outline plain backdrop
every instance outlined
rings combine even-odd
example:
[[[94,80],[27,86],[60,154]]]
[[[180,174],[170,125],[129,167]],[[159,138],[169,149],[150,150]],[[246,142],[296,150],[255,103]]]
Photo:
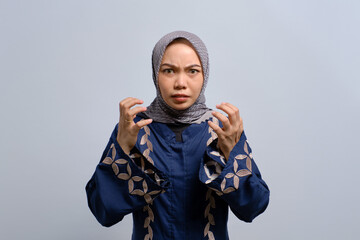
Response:
[[[1,82],[0,107],[0,233],[1,239],[53,240],[72,239],[130,239],[132,228],[131,216],[110,228],[104,228],[96,220],[87,207],[85,185],[93,173],[119,116],[118,102],[128,96],[141,98],[148,106],[155,96],[151,73],[151,51],[156,42],[165,34],[175,30],[185,30],[197,34],[208,47],[210,59],[210,77],[206,91],[207,105],[213,109],[218,102],[227,101],[239,107],[255,160],[271,190],[270,204],[267,210],[250,224],[239,221],[232,214],[229,219],[230,239],[274,239],[278,240],[327,239],[356,239],[360,235],[359,182],[360,63],[359,2],[354,0],[250,1],[176,1],[152,0],[125,1],[65,0],[60,1],[44,0],[0,0],[0,78]]]

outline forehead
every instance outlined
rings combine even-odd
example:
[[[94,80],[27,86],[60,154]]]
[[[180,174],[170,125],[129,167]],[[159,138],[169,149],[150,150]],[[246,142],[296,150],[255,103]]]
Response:
[[[198,55],[197,51],[193,45],[188,40],[184,38],[176,38],[178,39],[174,39],[172,42],[171,41],[168,45],[165,50],[165,51],[170,47],[173,45],[179,44],[178,43],[187,45],[188,46],[193,49],[196,53]]]
[[[173,58],[183,57],[184,58],[193,57],[195,56],[197,61],[201,62],[198,54],[196,50],[193,46],[188,40],[184,39],[180,38],[182,39],[176,39],[169,44],[166,48],[163,56],[162,63],[164,59]]]

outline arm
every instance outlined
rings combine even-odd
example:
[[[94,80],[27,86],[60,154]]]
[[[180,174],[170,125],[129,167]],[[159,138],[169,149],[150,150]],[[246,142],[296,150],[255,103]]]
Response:
[[[250,222],[265,210],[269,201],[269,190],[265,182],[262,180],[261,175],[252,157],[252,153],[246,138],[245,133],[243,133],[240,139],[230,153],[229,158],[226,162],[224,158],[218,150],[217,145],[217,140],[214,141],[209,145],[202,161],[199,175],[201,181],[207,185],[211,189],[215,191],[222,199],[226,201],[235,215],[240,219],[246,222]]]
[[[89,208],[101,225],[109,227],[122,220],[125,215],[143,207],[151,202],[161,193],[166,189],[168,182],[165,176],[151,164],[138,152],[136,148],[132,150],[130,155],[125,154],[116,140],[117,132],[117,127],[116,127],[105,150],[100,162],[97,167],[94,174],[86,186],[86,190]]]
[[[117,134],[117,127],[115,127],[109,142],[99,163],[92,177],[86,186],[86,190],[89,208],[100,223],[104,226],[108,227],[122,220],[125,215],[143,207],[151,202],[156,197],[166,189],[168,183],[165,176],[151,164],[134,148],[129,155],[126,155],[116,140]]]
[[[247,222],[251,222],[254,218],[265,210],[269,201],[269,190],[266,184],[262,179],[259,171],[252,157],[251,150],[246,140],[246,137],[243,131],[243,122],[236,107],[228,103],[224,103],[215,106],[228,114],[228,118],[219,112],[213,112],[214,116],[221,121],[222,125],[216,124],[217,121],[212,122],[208,122],[211,128],[212,142],[209,144],[200,169],[200,179],[225,200],[238,218]]]
[[[127,98],[120,103],[120,119],[112,134],[108,144],[96,169],[94,174],[88,183],[86,187],[89,208],[100,223],[104,226],[110,226],[122,220],[124,215],[137,210],[152,202],[154,198],[166,189],[168,182],[163,174],[154,167],[135,147],[140,129],[151,123],[151,119],[134,122],[135,115],[140,112],[147,109],[143,107],[138,107],[130,108],[143,101],[133,98]]]

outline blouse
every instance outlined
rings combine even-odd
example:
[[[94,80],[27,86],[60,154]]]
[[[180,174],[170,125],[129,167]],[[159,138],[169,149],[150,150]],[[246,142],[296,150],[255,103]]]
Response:
[[[183,130],[181,142],[177,141],[174,132],[164,123],[154,122],[139,131],[136,144],[129,154],[124,153],[117,141],[117,124],[92,177],[86,187],[89,208],[101,225],[109,227],[121,221],[126,214],[133,213],[133,227],[132,240],[205,239],[229,239],[227,225],[229,207],[236,217],[246,222],[250,222],[265,210],[269,201],[269,190],[260,173],[252,156],[252,152],[244,132],[226,160],[217,147],[217,135],[208,125],[206,121],[199,124],[193,124]],[[142,119],[137,115],[135,122]],[[213,122],[220,124],[215,117]]]

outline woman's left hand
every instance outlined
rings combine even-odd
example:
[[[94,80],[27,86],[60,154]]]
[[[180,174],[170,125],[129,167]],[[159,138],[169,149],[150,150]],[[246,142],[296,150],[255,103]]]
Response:
[[[221,110],[225,112],[228,116],[228,117],[219,112],[214,111],[212,115],[221,121],[223,126],[222,128],[210,121],[208,121],[209,126],[213,129],[218,136],[218,147],[223,154],[227,161],[231,151],[236,144],[239,140],[243,131],[243,122],[241,117],[240,117],[238,108],[229,103],[223,103],[215,106],[216,108]]]

